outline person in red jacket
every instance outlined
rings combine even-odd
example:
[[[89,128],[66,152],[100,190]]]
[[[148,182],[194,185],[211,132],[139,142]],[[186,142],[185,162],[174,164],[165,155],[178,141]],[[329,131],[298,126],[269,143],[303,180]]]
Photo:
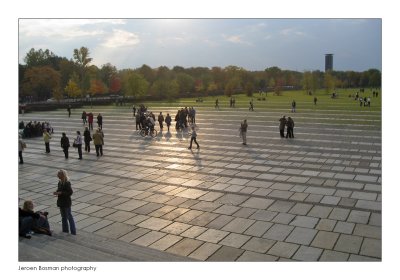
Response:
[[[90,112],[88,115],[89,131],[90,129],[93,130],[93,114]]]

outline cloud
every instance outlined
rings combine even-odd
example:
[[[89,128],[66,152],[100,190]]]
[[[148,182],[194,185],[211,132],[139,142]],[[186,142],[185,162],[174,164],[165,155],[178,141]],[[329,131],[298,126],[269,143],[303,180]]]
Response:
[[[114,29],[112,34],[106,39],[104,43],[101,44],[102,46],[110,48],[114,48],[132,46],[139,44],[140,42],[139,36],[133,33],[128,32],[123,30]]]
[[[301,31],[298,31],[294,28],[287,28],[280,31],[281,36],[282,35],[287,36],[295,36],[293,35],[300,36],[304,36],[307,34]]]
[[[235,44],[239,44],[252,45],[250,42],[244,41],[242,37],[244,36],[240,35],[230,35],[232,36],[223,35],[224,39],[227,41]]]

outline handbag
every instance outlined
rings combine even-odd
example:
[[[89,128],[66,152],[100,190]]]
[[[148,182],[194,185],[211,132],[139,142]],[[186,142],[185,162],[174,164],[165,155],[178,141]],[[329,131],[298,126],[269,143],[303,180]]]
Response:
[[[74,142],[73,145],[74,148],[77,148],[78,146],[78,144]]]

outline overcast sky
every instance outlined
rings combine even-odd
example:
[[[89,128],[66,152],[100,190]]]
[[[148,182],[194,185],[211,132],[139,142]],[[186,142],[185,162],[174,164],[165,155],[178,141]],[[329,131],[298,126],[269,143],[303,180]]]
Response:
[[[19,21],[19,63],[24,64],[23,59],[31,48],[40,49],[48,49],[56,55],[72,59],[73,49],[83,46],[89,48],[92,63],[100,68],[103,64],[110,63],[119,69],[136,68],[146,64],[153,68],[161,66],[206,67],[235,65],[250,70],[263,70],[268,67],[277,66],[283,69],[302,71],[307,70],[324,70],[324,57],[326,53],[334,53],[334,70],[346,70],[363,71],[372,68],[382,69],[382,19],[176,19],[20,19]]]

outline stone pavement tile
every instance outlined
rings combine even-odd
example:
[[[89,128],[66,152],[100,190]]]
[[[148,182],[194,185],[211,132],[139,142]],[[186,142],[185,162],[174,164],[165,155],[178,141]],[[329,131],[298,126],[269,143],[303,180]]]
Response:
[[[341,199],[338,205],[341,206],[350,207],[354,207],[357,201],[356,199],[348,198],[347,199],[346,197]]]
[[[226,194],[224,195],[215,201],[216,202],[223,204],[231,205],[235,205],[236,206],[242,203],[248,199],[250,197],[246,195],[228,194]]]
[[[243,171],[241,172],[240,172],[236,174],[235,175],[235,176],[249,178],[254,178],[260,175],[260,173],[253,172],[247,171]],[[239,169],[243,169],[241,167],[252,167],[254,166],[248,165],[244,166],[243,164]]]
[[[238,233],[242,233],[256,221],[248,219],[240,218],[235,218],[227,224],[221,229],[224,231],[226,231]]]
[[[334,194],[335,190],[333,189],[326,188],[322,187],[309,187],[303,192],[307,193],[323,195],[330,195]]]
[[[113,221],[105,220],[101,220],[98,222],[93,224],[83,229],[87,232],[96,232],[98,230],[108,226],[113,223]]]
[[[190,254],[188,257],[203,261],[204,261],[212,255],[216,251],[221,247],[223,246],[206,242],[203,244]]]
[[[355,206],[358,208],[361,208],[376,211],[381,211],[382,205],[383,204],[379,201],[375,202],[375,201],[362,200],[358,200]]]
[[[362,183],[353,182],[343,181],[339,181],[336,187],[349,189],[356,190],[362,190],[364,186],[364,184]]]
[[[284,225],[278,224],[274,224],[263,236],[263,238],[280,241],[284,241],[294,228],[293,226]]]
[[[183,183],[182,182],[182,186],[189,187],[195,187],[201,184],[202,183],[204,182],[200,180],[191,179],[193,180],[189,180]]]
[[[258,210],[248,218],[261,221],[271,221],[275,218],[274,217],[279,213],[266,210]]]
[[[168,234],[157,241],[151,244],[149,247],[152,248],[159,250],[164,251],[175,244],[181,240],[182,240],[182,237],[170,234]]]
[[[274,180],[278,175],[266,173],[264,173],[262,174],[258,176],[257,175],[257,179],[266,180]]]
[[[151,217],[150,218],[136,225],[139,227],[145,228],[153,230],[160,230],[169,225],[173,223],[172,222],[168,220],[163,219],[159,218]]]
[[[276,223],[285,224],[289,224],[295,217],[295,215],[284,213],[278,213],[278,215],[276,215],[272,221],[272,222]]]
[[[227,182],[229,184],[239,185],[243,186],[247,184],[250,180],[246,179],[234,178]]]
[[[280,175],[274,178],[276,179],[273,180],[283,182],[288,180],[290,177],[291,176],[285,175]],[[272,189],[274,186],[271,186]]]
[[[355,226],[355,224],[354,223],[350,223],[346,222],[338,221],[333,231],[336,232],[348,234],[350,234],[352,233]]]
[[[307,184],[315,185],[320,186],[322,186],[325,181],[324,179],[314,178],[310,178],[307,182]]]
[[[235,261],[250,262],[260,262],[275,261],[279,258],[277,257],[265,254],[262,254],[250,251],[246,251]]]
[[[241,247],[251,238],[250,236],[233,233],[231,233],[228,235],[217,244],[222,245],[224,245],[236,248],[240,248]]]
[[[317,230],[299,227],[295,227],[295,228],[286,239],[285,241],[288,242],[305,245],[309,245],[312,241],[317,232]]]
[[[268,211],[272,211],[286,213],[292,208],[295,203],[286,201],[282,201],[276,200],[268,209]]]
[[[142,246],[148,246],[160,239],[167,235],[167,234],[156,231],[149,231],[149,232],[136,239],[131,242],[133,243]]]
[[[334,208],[330,214],[329,217],[329,219],[336,220],[345,221],[347,218],[350,212],[350,210],[341,208]]]
[[[117,205],[114,206],[115,209],[127,211],[131,211],[144,205],[148,203],[140,200],[133,199],[129,199],[129,200],[121,204]]]
[[[116,239],[136,229],[136,227],[131,225],[126,224],[117,222],[114,222],[114,223],[100,229],[96,231],[97,232],[95,233],[108,238]]]
[[[322,198],[323,198],[323,195],[315,194],[309,194],[304,201],[307,202],[315,203],[319,203]]]
[[[105,207],[98,206],[96,205],[92,205],[90,206],[77,211],[78,212],[84,214],[90,214],[101,210]]]
[[[273,182],[262,180],[253,180],[249,181],[246,185],[246,186],[253,187],[262,188],[266,188],[270,187],[273,183]]]
[[[187,238],[183,238],[183,239],[176,243],[168,249],[165,251],[167,252],[183,256],[187,256],[189,255],[204,243],[204,242],[198,240]]]
[[[293,186],[290,190],[290,191],[295,192],[301,193],[305,191],[308,187],[309,186],[301,185],[297,185]]]
[[[243,249],[264,254],[265,253],[276,243],[276,241],[262,238],[252,237],[248,242],[241,247]]]
[[[207,230],[196,238],[198,240],[200,240],[213,243],[218,243],[230,233],[225,231],[213,229],[207,229]]]
[[[111,195],[103,195],[94,199],[87,201],[88,203],[96,205],[102,206],[106,203],[110,201],[111,201],[116,198],[115,196]]]
[[[359,253],[363,238],[362,237],[344,234],[341,234],[334,248],[334,250],[348,253],[357,254]]]
[[[193,225],[200,226],[204,226],[208,224],[219,216],[218,214],[208,212],[204,212],[204,213],[196,217],[190,221],[190,224]]]
[[[212,202],[216,200],[225,194],[217,192],[209,191],[211,192],[209,192],[202,196],[198,198],[199,200]]]
[[[220,191],[225,189],[230,186],[230,184],[222,183],[217,183],[213,185],[208,189],[213,190],[215,190]]]
[[[220,229],[224,227],[227,224],[234,219],[234,217],[226,215],[221,215],[219,216],[208,224],[206,226],[209,228],[216,229]]]
[[[175,195],[179,197],[182,197],[192,199],[196,199],[201,196],[205,195],[207,192],[202,190],[192,189],[187,189],[183,191],[176,194]]]
[[[319,218],[304,216],[296,216],[290,224],[290,225],[295,226],[303,227],[308,228],[314,228],[317,223],[319,222]]]
[[[305,183],[311,178],[309,177],[293,176],[292,176],[288,178],[287,182],[296,183]]]
[[[95,223],[99,222],[101,220],[100,218],[92,217],[87,217],[81,220],[78,220],[76,215],[75,217],[74,215],[75,225],[76,223],[76,228],[81,229],[82,229]]]
[[[369,212],[356,210],[352,210],[347,220],[349,222],[351,222],[363,224],[367,224],[369,220],[370,215],[371,213]]]
[[[131,242],[136,239],[150,232],[150,230],[142,228],[138,228],[128,233],[127,234],[120,237],[119,240],[127,242]]]
[[[130,198],[132,198],[138,195],[143,193],[143,191],[133,190],[127,190],[123,192],[116,194],[119,196]]]
[[[104,208],[96,212],[90,214],[90,215],[95,217],[104,218],[104,217],[109,215],[117,211],[117,210],[110,208]]]
[[[231,247],[225,246],[220,247],[215,253],[208,258],[207,261],[221,261],[226,262],[231,261],[235,261],[243,254],[244,250],[239,249]]]
[[[272,248],[268,251],[268,254],[279,257],[287,258],[291,258],[293,256],[300,246],[296,244],[289,243],[283,242],[276,242]]]
[[[327,180],[325,180],[325,183],[324,181],[323,186],[330,187],[335,187],[338,183],[338,181],[337,180],[329,179]]]
[[[379,213],[371,213],[370,219],[369,221],[369,225],[381,227],[382,225],[382,215]]]
[[[306,215],[312,207],[312,205],[303,203],[296,203],[289,211],[288,213],[298,215]]]
[[[242,207],[241,209],[236,212],[232,214],[232,216],[242,218],[249,218],[249,216],[250,216],[258,210],[251,208]]]
[[[123,222],[137,215],[130,212],[122,211],[116,211],[109,215],[104,218],[106,219],[118,222]]]
[[[273,190],[273,192],[272,190],[268,196],[272,198],[287,199],[293,195],[293,192],[289,191],[275,190]]]
[[[195,238],[207,230],[207,228],[198,226],[193,226],[187,230],[179,235],[190,238]]]
[[[162,230],[160,231],[165,232],[170,234],[179,235],[183,232],[193,226],[186,224],[183,223],[175,222],[171,224],[170,224],[162,229]]]
[[[157,192],[164,194],[168,193],[178,188],[177,186],[169,185],[170,186],[166,186],[158,190]]]
[[[322,253],[324,251],[321,249],[312,247],[304,246],[302,244],[293,257],[293,259],[301,261],[317,261]]]
[[[95,191],[95,193],[91,193],[86,195],[82,197],[77,198],[76,201],[83,202],[88,202],[92,200],[103,196],[105,194],[100,193],[96,193]]]
[[[228,205],[223,204],[222,206],[212,212],[214,212],[219,214],[230,215],[231,215],[240,209],[242,209],[239,207]]]
[[[333,209],[332,207],[320,206],[317,205],[313,207],[307,215],[308,216],[310,216],[320,218],[327,218],[332,210]]]
[[[273,225],[273,223],[261,221],[257,221],[251,225],[251,226],[243,233],[251,236],[260,237],[265,234],[268,229]]]
[[[381,184],[373,184],[367,183],[369,184],[365,184],[364,189],[366,191],[371,191],[380,192],[382,191],[382,187]]]
[[[266,197],[272,190],[269,189],[259,188],[251,194],[254,194],[252,195],[262,196]]]
[[[224,189],[224,191],[229,192],[237,193],[241,191],[241,190],[245,188],[245,186],[241,185],[232,185],[234,184],[231,185],[228,187]]]
[[[371,183],[373,183],[377,182],[378,177],[376,176],[359,175],[357,175],[354,180],[359,181],[363,181]]]
[[[182,204],[183,203],[189,199],[186,198],[180,197],[176,197],[164,203],[171,206],[178,206]]]
[[[215,210],[216,209],[222,205],[218,203],[203,201],[201,201],[197,203],[190,207],[191,209],[204,211],[211,212]]]
[[[280,183],[275,183],[269,187],[272,189],[277,190],[288,191],[294,187],[294,185],[292,184],[282,183],[278,182]]]
[[[319,260],[319,261],[326,262],[341,262],[346,261],[349,259],[349,255],[350,254],[341,252],[329,250],[324,250]]]
[[[124,222],[124,223],[132,225],[136,225],[150,218],[149,216],[143,215],[136,215],[131,218],[125,221]]]
[[[334,195],[338,197],[347,198],[349,198],[351,196],[352,192],[353,191],[341,190],[337,190]]]
[[[377,194],[375,193],[370,193],[364,192],[354,191],[351,196],[351,198],[356,199],[368,200],[375,201],[377,198]]]
[[[166,205],[148,214],[149,216],[156,217],[160,217],[176,209],[177,209],[177,207],[168,205]]]
[[[375,258],[364,256],[351,254],[348,260],[350,262],[381,262],[381,259]]]
[[[353,235],[356,235],[364,237],[368,237],[376,239],[382,239],[382,228],[380,227],[368,225],[360,224],[356,224],[355,229],[354,227]]]
[[[186,199],[184,202],[178,205],[181,208],[189,208],[198,203],[198,200],[194,199]]]
[[[324,196],[320,202],[321,204],[325,204],[336,205],[340,202],[341,198],[340,197],[330,196]]]
[[[185,223],[189,223],[190,221],[204,213],[203,211],[194,210],[190,210],[186,212],[178,217],[174,219],[175,221]]]
[[[290,200],[300,201],[304,201],[308,196],[308,194],[302,193],[294,193],[290,198]]]
[[[189,211],[191,209],[183,208],[177,208],[173,210],[162,216],[160,217],[167,220],[174,220],[183,214]]]
[[[173,196],[170,196],[156,193],[156,194],[150,196],[144,199],[147,200],[145,201],[156,203],[164,203],[174,198]]]
[[[364,238],[364,239],[363,243],[361,247],[360,254],[361,255],[378,258],[381,259],[382,257],[382,244],[381,240],[368,238]]]
[[[339,236],[339,234],[337,233],[322,231],[318,231],[318,232],[311,244],[312,246],[325,249],[333,249],[334,246]]]
[[[251,197],[239,206],[244,207],[246,207],[260,209],[267,209],[274,201],[275,200],[269,199],[259,198],[255,197]]]
[[[246,194],[251,194],[255,192],[255,191],[259,189],[255,187],[245,187],[238,192]]]
[[[143,215],[147,215],[151,213],[164,206],[163,204],[155,203],[149,202],[151,203],[149,203],[145,205],[140,207],[133,210],[134,213]]]
[[[73,208],[72,206],[72,210],[77,212],[81,210],[90,206],[91,206],[90,204],[86,203],[74,203]]]

